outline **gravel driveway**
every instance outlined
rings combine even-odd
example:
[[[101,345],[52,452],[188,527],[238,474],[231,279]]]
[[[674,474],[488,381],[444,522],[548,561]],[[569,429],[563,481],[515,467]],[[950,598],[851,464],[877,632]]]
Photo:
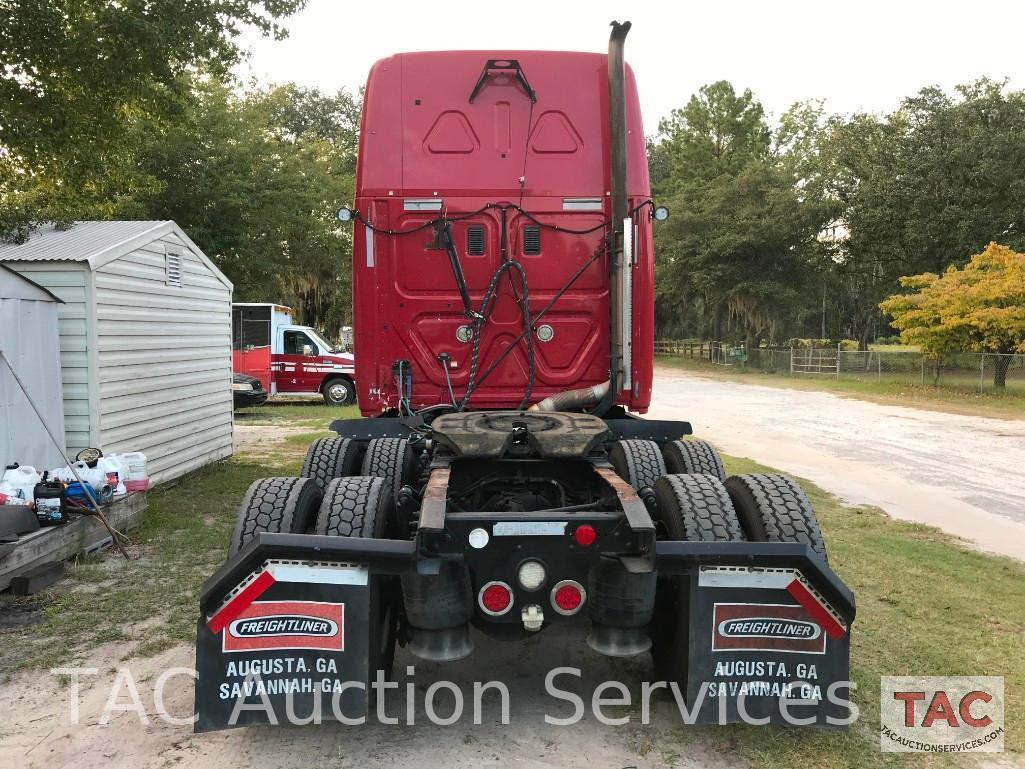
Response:
[[[1025,414],[1022,421],[967,416],[873,403],[828,393],[777,388],[711,379],[661,366],[656,371],[654,396],[649,418],[685,419],[692,423],[695,434],[716,444],[725,453],[746,457],[808,479],[850,503],[876,505],[892,516],[937,526],[984,549],[1025,560]]]

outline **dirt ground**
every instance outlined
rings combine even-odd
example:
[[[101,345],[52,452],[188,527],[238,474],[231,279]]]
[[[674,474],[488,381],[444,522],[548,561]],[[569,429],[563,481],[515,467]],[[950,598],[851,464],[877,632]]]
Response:
[[[809,479],[848,502],[877,506],[896,517],[933,525],[989,551],[1025,560],[1025,487],[1021,482],[1025,459],[1025,413],[1021,421],[974,417],[873,403],[823,392],[784,389],[715,380],[661,366],[657,370],[650,418],[684,419],[692,423],[695,435],[714,442],[722,452],[745,457]]]
[[[153,683],[165,669],[193,666],[191,647],[178,647],[156,657],[123,663],[129,670],[150,723],[142,724],[136,712],[115,712],[106,726],[99,723],[117,672],[108,666],[120,656],[116,648],[98,648],[89,664],[100,668],[100,674],[82,677],[79,725],[69,724],[70,686],[59,687],[56,677],[45,671],[22,674],[0,689],[0,766],[57,769],[86,765],[133,769],[181,766],[216,769],[228,766],[267,767],[388,767],[392,769],[483,766],[541,768],[609,767],[718,769],[738,766],[737,758],[713,753],[699,736],[685,738],[671,699],[653,696],[650,723],[642,727],[639,686],[631,686],[635,705],[602,710],[608,717],[632,716],[629,725],[605,726],[589,715],[593,689],[604,680],[637,681],[645,676],[647,661],[614,661],[589,651],[580,632],[545,630],[565,637],[535,638],[525,646],[498,642],[475,635],[476,650],[466,662],[440,673],[437,664],[422,661],[399,649],[395,666],[400,686],[387,711],[402,723],[349,728],[334,723],[317,726],[245,729],[194,736],[189,725],[171,725],[155,718]],[[406,726],[406,681],[433,681],[444,677],[456,683],[465,695],[465,713],[472,714],[473,681],[503,680],[509,686],[510,724],[503,727],[497,697],[484,696],[479,726],[469,715],[453,726],[433,726],[424,714],[425,684],[416,684],[414,725]],[[573,706],[544,692],[544,673],[560,664],[584,670],[582,678],[564,677],[557,680],[558,689],[577,692],[587,705],[587,717],[572,728],[545,724],[544,715],[565,719]],[[164,707],[173,717],[187,717],[192,711],[193,688],[189,677],[172,678],[164,691]],[[452,698],[444,693],[437,698],[437,714],[451,714]],[[121,689],[119,703],[131,703],[127,688]],[[412,665],[414,675],[402,675]]]
[[[735,754],[700,730],[682,729],[672,701],[663,695],[653,698],[651,724],[641,725],[639,683],[631,684],[632,706],[606,709],[606,715],[631,717],[627,725],[606,726],[589,714],[572,728],[546,724],[543,716],[566,717],[571,706],[544,691],[544,673],[559,664],[581,668],[583,677],[560,679],[560,688],[576,691],[589,706],[595,686],[608,679],[635,682],[651,677],[648,656],[626,661],[610,660],[588,650],[581,629],[551,629],[527,644],[504,644],[475,634],[476,651],[465,663],[443,670],[400,649],[395,664],[400,689],[388,698],[388,712],[406,722],[406,682],[415,682],[414,725],[321,726],[242,729],[195,736],[189,724],[168,724],[157,718],[153,692],[158,675],[172,667],[193,667],[193,647],[179,646],[152,657],[121,661],[123,650],[114,645],[96,648],[82,664],[99,670],[81,680],[79,724],[69,723],[71,688],[46,671],[18,673],[0,685],[0,766],[57,768],[90,765],[130,769],[176,767],[387,767],[391,769],[488,766],[568,769],[578,767],[716,769],[741,765]],[[997,551],[1025,557],[1025,493],[1014,480],[1025,463],[1025,423],[964,417],[883,406],[827,395],[711,381],[673,371],[659,373],[652,417],[690,419],[697,433],[717,443],[724,451],[752,458],[809,478],[854,502],[876,504],[893,514],[938,525]],[[425,686],[445,676],[461,687],[471,712],[472,681],[502,680],[510,686],[510,725],[502,725],[496,700],[485,697],[480,726],[465,718],[453,726],[434,726],[424,717]],[[109,725],[99,723],[120,666],[129,669],[148,721],[142,724],[136,712],[114,712]],[[240,424],[236,434],[237,450],[255,455],[274,450],[275,442],[304,429]],[[192,713],[193,685],[188,676],[177,676],[164,689],[165,710],[181,719]],[[448,714],[452,701],[444,694],[438,697],[438,712]],[[129,692],[122,688],[117,703],[130,703]]]
[[[649,724],[641,725],[640,680],[653,678],[648,654],[629,660],[613,660],[592,652],[584,641],[584,628],[550,628],[524,645],[498,642],[475,632],[475,652],[463,664],[441,667],[398,649],[394,668],[400,688],[388,696],[388,713],[402,721],[399,725],[381,725],[372,718],[365,727],[347,727],[333,723],[318,726],[245,729],[194,736],[191,724],[170,724],[158,718],[153,689],[159,676],[169,669],[194,667],[194,648],[182,645],[154,657],[120,660],[124,651],[113,644],[96,648],[81,665],[99,670],[81,677],[78,724],[70,723],[72,688],[47,671],[20,672],[0,686],[0,767],[57,769],[101,764],[112,769],[135,769],[185,766],[200,769],[222,769],[226,766],[273,767],[385,767],[392,768],[515,766],[530,769],[604,767],[715,769],[738,766],[737,757],[720,755],[699,733],[682,731],[673,700],[658,693],[652,697]],[[458,685],[465,697],[464,718],[452,726],[433,726],[424,713],[424,694],[429,684],[444,677]],[[255,456],[271,452],[286,436],[309,432],[309,428],[238,424],[235,436],[235,451]],[[560,677],[557,688],[578,693],[587,706],[584,720],[570,727],[545,724],[545,714],[565,719],[573,706],[544,691],[544,673],[560,665],[579,668],[582,677]],[[591,715],[591,698],[596,686],[607,680],[631,682],[631,706],[603,708],[608,717],[630,716],[630,723],[616,727],[602,724]],[[107,725],[100,722],[120,667],[128,668],[148,721],[143,724],[135,711],[114,711]],[[501,725],[501,710],[495,697],[484,697],[480,725],[472,723],[473,681],[501,680],[509,686],[509,725]],[[187,675],[172,677],[163,689],[164,710],[179,719],[192,715],[194,683]],[[416,683],[413,726],[407,726],[406,691],[409,681]],[[453,700],[444,692],[437,698],[437,713],[449,715]],[[128,688],[121,688],[116,702],[124,705],[133,702]]]

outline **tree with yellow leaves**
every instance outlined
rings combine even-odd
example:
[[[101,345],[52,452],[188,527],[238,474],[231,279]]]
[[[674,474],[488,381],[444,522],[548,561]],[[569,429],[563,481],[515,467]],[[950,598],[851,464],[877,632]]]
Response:
[[[1025,353],[1025,255],[991,242],[982,253],[976,255],[961,269],[951,266],[941,275],[926,273],[900,278],[901,285],[914,293],[893,295],[882,302],[879,307],[893,318],[892,325],[900,331],[903,343],[918,345],[928,355],[936,360],[951,352],[962,350],[1003,354],[998,358],[994,376],[994,388],[1004,388],[1012,353]]]

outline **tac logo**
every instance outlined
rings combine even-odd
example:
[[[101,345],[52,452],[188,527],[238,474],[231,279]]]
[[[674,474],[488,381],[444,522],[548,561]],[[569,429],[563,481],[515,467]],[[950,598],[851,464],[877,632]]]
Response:
[[[222,648],[224,652],[241,652],[292,649],[305,649],[339,651],[344,650],[344,604],[307,601],[266,601],[253,603],[223,630]]]
[[[1004,690],[1002,677],[972,676],[924,677],[882,677],[880,746],[883,752],[1002,752],[1004,740]]]
[[[712,651],[752,650],[825,654],[826,637],[822,629],[801,606],[778,604],[715,603],[713,614]]]

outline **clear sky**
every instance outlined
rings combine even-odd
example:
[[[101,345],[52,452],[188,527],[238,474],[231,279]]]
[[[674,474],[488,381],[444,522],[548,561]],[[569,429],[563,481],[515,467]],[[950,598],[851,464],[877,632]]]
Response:
[[[928,84],[951,87],[983,76],[1009,80],[1014,88],[1025,88],[1025,1],[919,2],[915,0],[724,1],[699,3],[513,0],[509,2],[446,0],[440,2],[311,0],[306,8],[286,22],[291,37],[280,42],[245,33],[241,44],[253,54],[238,74],[265,82],[291,81],[331,91],[343,86],[355,92],[364,82],[370,65],[379,58],[400,51],[460,49],[533,49],[606,51],[610,19],[633,21],[625,52],[638,80],[646,133],[654,134],[660,118],[684,102],[703,84],[727,78],[739,89],[751,88],[769,112],[777,115],[797,100],[822,98],[831,112],[891,111],[901,98]]]

